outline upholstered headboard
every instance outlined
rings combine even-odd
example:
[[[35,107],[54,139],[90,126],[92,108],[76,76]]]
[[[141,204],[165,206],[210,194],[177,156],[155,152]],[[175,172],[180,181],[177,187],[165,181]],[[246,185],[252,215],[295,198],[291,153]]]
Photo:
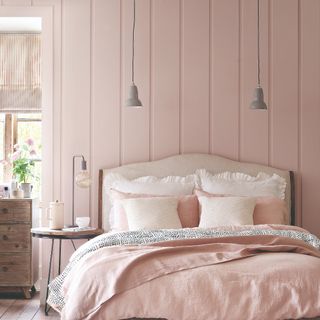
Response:
[[[295,224],[294,195],[294,177],[293,172],[278,169],[262,165],[235,161],[220,156],[205,154],[185,154],[173,156],[159,160],[147,162],[136,163],[108,169],[101,169],[99,173],[99,226],[106,230],[109,228],[108,217],[110,209],[110,202],[108,198],[106,190],[111,187],[108,178],[108,173],[118,173],[128,179],[133,179],[138,177],[152,175],[150,176],[162,177],[172,175],[183,176],[194,173],[196,169],[200,169],[204,168],[213,173],[217,173],[227,171],[236,172],[240,172],[255,176],[260,172],[264,172],[268,174],[277,174],[285,179],[287,183],[285,199],[288,205],[290,215],[287,219],[287,223]]]

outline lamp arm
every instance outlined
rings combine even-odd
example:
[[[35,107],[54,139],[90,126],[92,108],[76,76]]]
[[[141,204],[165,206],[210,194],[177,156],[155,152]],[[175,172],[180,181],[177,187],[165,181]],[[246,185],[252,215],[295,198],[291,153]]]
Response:
[[[85,170],[86,170],[86,161],[83,155],[74,155],[73,158],[72,176],[72,226],[76,225],[75,224],[74,219],[74,207],[75,189],[75,160],[78,158],[82,158],[82,169]]]

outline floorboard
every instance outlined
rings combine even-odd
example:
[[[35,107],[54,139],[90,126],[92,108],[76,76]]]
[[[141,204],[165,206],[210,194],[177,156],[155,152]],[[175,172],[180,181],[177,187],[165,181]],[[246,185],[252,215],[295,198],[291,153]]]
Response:
[[[3,320],[60,320],[60,317],[58,313],[51,309],[48,316],[45,316],[44,309],[45,308],[41,307],[40,308],[39,293],[37,293],[30,299],[0,299],[0,319]]]

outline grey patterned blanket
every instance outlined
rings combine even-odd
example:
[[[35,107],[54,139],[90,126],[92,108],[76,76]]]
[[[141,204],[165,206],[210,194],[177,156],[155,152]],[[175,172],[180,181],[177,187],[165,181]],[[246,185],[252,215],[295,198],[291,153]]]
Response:
[[[68,265],[62,273],[49,284],[49,293],[48,302],[56,311],[61,311],[65,305],[65,301],[62,290],[63,283],[70,272],[76,265],[90,253],[109,246],[138,245],[143,245],[176,240],[207,238],[242,237],[247,237],[261,235],[267,235],[285,237],[300,240],[320,250],[320,240],[315,236],[303,229],[295,227],[286,227],[266,225],[251,226],[223,228],[201,229],[200,228],[186,229],[155,230],[151,231],[133,231],[117,233],[105,233],[91,240],[80,247],[71,257]]]

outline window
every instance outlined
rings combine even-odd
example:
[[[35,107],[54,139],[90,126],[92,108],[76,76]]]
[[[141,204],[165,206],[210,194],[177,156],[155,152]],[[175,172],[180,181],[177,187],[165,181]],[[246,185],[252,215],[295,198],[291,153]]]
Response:
[[[7,164],[0,167],[0,174],[1,182],[8,183],[12,178],[12,174],[13,170],[10,157],[12,154],[17,155],[21,152],[34,161],[35,167],[33,171],[34,177],[31,181],[33,185],[33,196],[40,197],[41,182],[40,184],[41,170],[41,108],[42,100],[41,77],[41,33],[36,31],[34,32],[15,32],[0,32],[0,142],[0,158],[4,160]],[[24,144],[30,137],[35,143],[28,146],[28,152],[23,151],[23,147],[18,151],[18,145]],[[21,161],[15,168],[23,175],[26,165]]]
[[[14,151],[14,146],[17,144],[22,144],[30,138],[32,138],[34,142],[34,148],[36,155],[34,159],[35,163],[35,167],[34,174],[35,178],[32,182],[33,186],[33,196],[39,197],[41,193],[41,128],[41,113],[19,113],[15,114],[0,114],[0,158],[9,162],[10,156]],[[12,175],[12,167],[10,163],[4,166],[1,166],[0,173],[0,178],[2,182],[10,182]]]

